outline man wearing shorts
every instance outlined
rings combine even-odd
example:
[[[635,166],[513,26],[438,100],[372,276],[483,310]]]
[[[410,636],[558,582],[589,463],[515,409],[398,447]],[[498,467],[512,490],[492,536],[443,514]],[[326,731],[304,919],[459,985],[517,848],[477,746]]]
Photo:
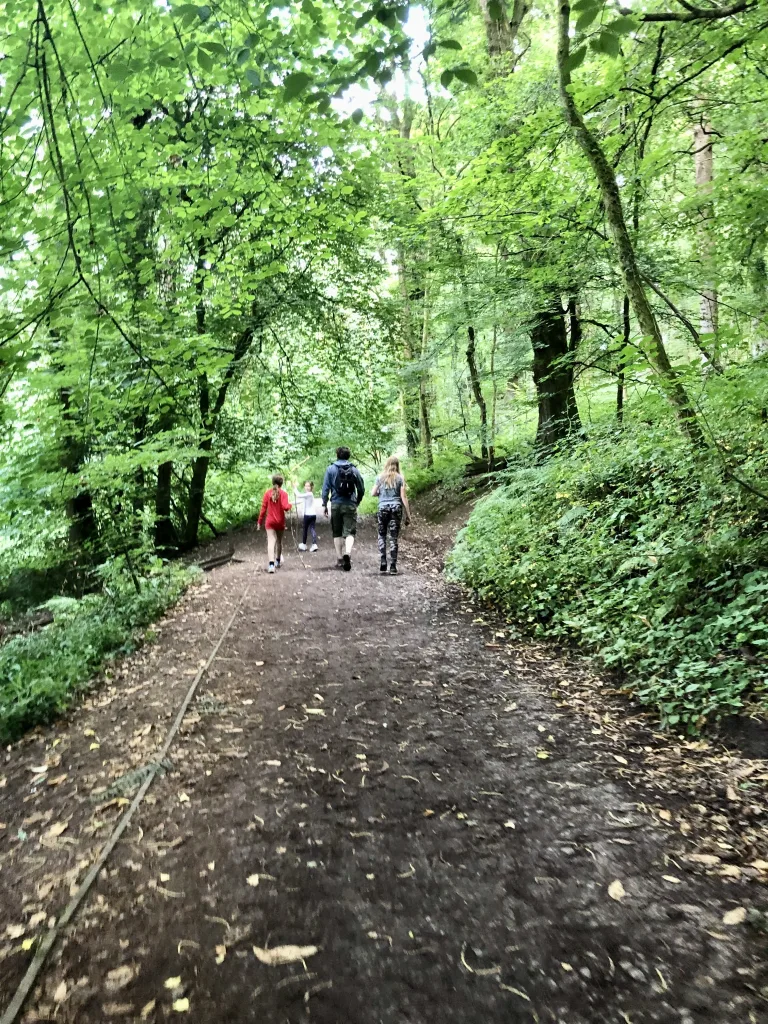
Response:
[[[330,496],[331,504],[331,525],[334,545],[337,556],[337,566],[349,572],[351,566],[351,553],[355,540],[357,517],[357,508],[365,493],[364,481],[358,469],[350,461],[350,449],[344,446],[336,449],[337,459],[326,470],[321,495],[323,514],[328,517],[328,501]]]

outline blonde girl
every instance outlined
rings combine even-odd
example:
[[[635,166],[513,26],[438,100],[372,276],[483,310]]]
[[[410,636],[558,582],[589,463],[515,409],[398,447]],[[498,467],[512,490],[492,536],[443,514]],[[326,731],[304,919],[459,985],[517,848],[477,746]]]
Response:
[[[378,497],[378,546],[381,558],[379,570],[383,573],[397,574],[398,540],[404,512],[406,524],[410,521],[410,512],[406,491],[406,484],[400,469],[399,459],[393,456],[387,459],[382,472],[376,479],[372,494]],[[387,566],[387,538],[389,538],[390,560]]]

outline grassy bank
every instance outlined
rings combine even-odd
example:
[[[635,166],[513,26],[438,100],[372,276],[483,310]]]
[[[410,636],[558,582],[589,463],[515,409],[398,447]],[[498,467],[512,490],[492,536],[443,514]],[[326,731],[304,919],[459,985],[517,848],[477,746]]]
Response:
[[[142,638],[142,631],[179,597],[192,578],[192,573],[179,567],[163,568],[141,580],[141,591],[138,595],[129,579],[111,579],[108,591],[79,598],[55,598],[47,603],[55,615],[54,622],[42,630],[13,638],[0,647],[0,742],[11,742],[32,726],[48,722],[67,709],[87,688],[90,680],[112,657],[132,651]]]
[[[527,464],[506,475],[501,486],[477,505],[450,558],[449,571],[535,635],[571,639],[594,653],[604,665],[621,671],[628,690],[657,709],[665,724],[695,730],[718,716],[743,709],[750,701],[765,706],[768,654],[768,501],[734,480],[723,466],[739,464],[738,476],[765,493],[765,449],[758,428],[752,437],[747,431],[711,455],[696,455],[666,426],[641,430],[598,429],[590,440],[540,466]]]

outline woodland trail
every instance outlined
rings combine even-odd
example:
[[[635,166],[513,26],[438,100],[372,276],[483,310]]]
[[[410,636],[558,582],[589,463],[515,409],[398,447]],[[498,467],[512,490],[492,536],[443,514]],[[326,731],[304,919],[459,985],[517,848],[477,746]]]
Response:
[[[363,525],[351,574],[336,571],[326,529],[317,556],[293,554],[274,578],[264,573],[263,536],[249,530],[238,538],[239,562],[214,571],[160,625],[158,641],[132,656],[70,717],[9,750],[0,769],[0,1013],[7,1005],[33,953],[26,945],[62,907],[116,821],[144,766],[151,761],[200,663],[206,659],[249,581],[251,590],[200,689],[171,751],[167,773],[157,779],[76,917],[54,950],[22,1019],[90,1023],[118,1020],[229,1022],[352,1024],[471,1024],[475,1022],[753,1024],[768,1019],[765,956],[761,936],[746,924],[724,925],[722,916],[760,901],[759,869],[721,870],[746,856],[745,810],[729,811],[718,804],[726,778],[765,770],[764,763],[658,736],[605,695],[590,706],[585,670],[508,638],[508,632],[486,621],[436,571],[448,532],[421,523],[403,545],[401,577],[379,578],[372,526]],[[252,947],[317,946],[303,961],[265,965]]]

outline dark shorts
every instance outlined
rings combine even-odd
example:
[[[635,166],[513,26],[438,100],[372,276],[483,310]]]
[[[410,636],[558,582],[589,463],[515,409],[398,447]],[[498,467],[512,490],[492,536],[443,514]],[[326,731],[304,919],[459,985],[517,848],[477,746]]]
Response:
[[[335,538],[340,537],[355,536],[356,532],[357,516],[357,506],[349,504],[332,504],[331,511],[331,522],[332,536]]]

